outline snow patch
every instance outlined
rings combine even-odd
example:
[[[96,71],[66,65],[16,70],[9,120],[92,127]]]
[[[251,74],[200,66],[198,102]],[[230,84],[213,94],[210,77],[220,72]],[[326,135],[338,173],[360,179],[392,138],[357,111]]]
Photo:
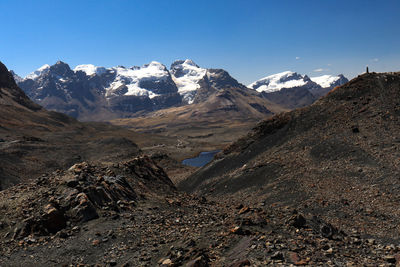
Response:
[[[24,78],[27,79],[31,79],[33,80],[39,77],[40,76],[44,73],[48,72],[50,68],[50,65],[46,64],[44,65],[35,71],[29,74]]]
[[[284,88],[288,88],[299,87],[304,85],[308,82],[304,80],[304,76],[298,74],[294,72],[288,71],[276,74],[265,77],[247,86],[250,88],[256,90],[259,92],[264,92],[269,93],[279,91]]]
[[[183,96],[184,100],[191,104],[192,104],[195,95],[195,91],[200,88],[199,81],[203,79],[207,72],[207,69],[201,68],[197,65],[190,59],[186,59],[186,60],[182,62],[180,61],[176,61],[171,69],[172,78],[176,85],[178,89],[179,94]]]
[[[76,66],[73,70],[74,72],[81,71],[85,72],[87,76],[90,76],[94,74],[100,75],[106,72],[106,69],[103,67],[94,66],[93,64],[84,64]]]
[[[321,87],[326,88],[333,86],[331,85],[333,84],[341,78],[339,76],[327,75],[322,75],[324,76],[314,77],[309,78],[314,82],[321,86]]]
[[[120,66],[109,69],[116,73],[116,77],[115,79],[106,90],[108,96],[117,94],[117,90],[118,92],[121,87],[126,86],[127,92],[123,95],[147,96],[151,99],[159,95],[147,89],[139,86],[140,82],[143,81],[154,81],[154,82],[166,80],[169,76],[169,73],[165,66],[158,62],[152,60],[152,62],[141,67],[135,67],[127,68]]]

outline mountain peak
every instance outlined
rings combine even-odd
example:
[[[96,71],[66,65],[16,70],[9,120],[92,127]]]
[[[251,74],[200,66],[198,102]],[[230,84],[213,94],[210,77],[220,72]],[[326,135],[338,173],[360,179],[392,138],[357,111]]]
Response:
[[[23,78],[18,75],[12,70],[10,70],[10,72],[12,75],[16,83],[18,83],[24,80],[23,79]]]
[[[196,90],[200,88],[199,82],[204,78],[208,70],[201,68],[197,65],[190,59],[184,60],[178,60],[174,62],[171,66],[171,72],[173,79],[177,86],[179,92],[183,97],[186,102],[190,104],[193,103],[194,97]]]
[[[35,71],[29,74],[24,78],[27,79],[31,79],[33,80],[40,76],[44,73],[48,72],[50,68],[50,65],[46,64],[42,66]]]
[[[68,64],[61,61],[56,61],[58,62],[50,67],[50,72],[57,74],[55,75],[64,76],[72,73],[72,71],[69,65]]]
[[[114,79],[105,90],[106,90],[106,97],[121,95],[132,96],[147,96],[151,99],[162,94],[172,93],[176,93],[177,89],[171,78],[170,74],[166,66],[159,62],[155,61],[151,61],[151,62],[140,67],[133,67],[129,68],[119,67],[112,68],[116,75]]]
[[[189,59],[184,59],[186,60],[176,60],[172,63],[170,68],[171,70],[177,67],[178,66],[183,66],[181,65],[188,66],[194,66],[192,67],[200,68],[193,60]]]
[[[184,64],[197,67],[198,69],[199,67],[194,61],[190,59],[186,59],[183,64]]]
[[[171,64],[170,69],[173,69],[175,66],[183,64],[185,61],[186,60],[176,60]]]
[[[267,76],[247,86],[252,89],[254,89],[260,92],[268,92],[266,93],[278,91],[284,88],[290,88],[302,86],[306,84],[308,76],[302,76],[296,72],[290,71],[285,71],[283,72]]]
[[[157,67],[161,66],[166,68],[165,65],[164,65],[161,63],[157,61],[152,61],[149,63],[142,66],[144,67],[157,66]]]
[[[0,88],[7,88],[16,87],[16,85],[11,72],[9,72],[6,66],[1,62],[0,63]]]
[[[50,72],[50,71],[55,73],[56,74],[61,76],[71,71],[69,65],[64,62],[59,60],[55,64],[51,66],[48,64],[46,64],[42,66],[35,71],[29,74],[24,78],[34,80],[46,73]]]
[[[83,71],[88,76],[90,76],[94,74],[100,75],[106,72],[106,69],[103,67],[99,67],[92,64],[81,64],[83,65],[78,65],[72,70],[75,72],[79,71]]]
[[[68,65],[68,64],[60,60],[58,60],[55,65]]]
[[[311,80],[322,87],[323,88],[329,88],[333,86],[333,87],[338,85],[346,83],[349,80],[346,78],[341,74],[336,76],[332,75],[324,75],[315,77],[311,77]]]
[[[130,69],[135,70],[140,70],[143,72],[148,72],[148,75],[150,75],[153,73],[157,75],[165,75],[168,71],[167,67],[163,64],[157,61],[151,61],[150,63],[146,64],[145,64],[141,67],[137,67],[135,66],[130,68]]]
[[[48,64],[44,64],[44,65],[37,69],[37,70],[42,71],[43,71],[50,68],[50,65]]]

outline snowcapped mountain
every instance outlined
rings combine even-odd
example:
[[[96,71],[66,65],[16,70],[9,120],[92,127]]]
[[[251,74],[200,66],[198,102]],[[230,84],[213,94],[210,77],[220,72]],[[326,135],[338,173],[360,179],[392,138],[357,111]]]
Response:
[[[82,64],[84,65],[79,65],[74,68],[73,70],[74,72],[81,71],[85,72],[86,74],[86,75],[90,76],[94,74],[99,75],[100,75],[106,72],[106,68],[102,67],[95,66],[92,64]]]
[[[201,68],[197,65],[190,59],[184,60],[178,60],[171,64],[171,72],[173,79],[175,83],[178,88],[178,92],[183,96],[184,100],[190,104],[192,104],[194,100],[195,93],[201,87],[200,82],[204,78],[207,73],[207,69]]]
[[[24,78],[27,79],[31,79],[33,80],[37,78],[43,74],[49,71],[50,67],[50,65],[46,64],[44,65],[35,71],[29,74]]]
[[[90,64],[84,65],[79,65],[73,70],[65,63],[60,61],[49,67],[39,69],[19,82],[19,86],[36,102],[51,110],[59,111],[83,120],[101,120],[120,117],[130,116],[135,113],[143,111],[151,111],[181,104],[182,100],[167,68],[159,62],[152,62],[141,67],[126,68],[121,66],[110,68],[98,67]]]
[[[323,88],[316,90],[314,89],[310,91],[315,95],[315,96],[320,97],[325,95],[331,90],[337,86],[343,85],[344,84],[348,82],[348,79],[341,74],[336,76],[330,75],[326,75],[315,77],[313,77],[309,78]]]
[[[105,87],[107,97],[112,95],[116,96],[121,95],[146,96],[151,99],[166,93],[176,93],[178,90],[167,68],[162,64],[153,60],[152,62],[141,67],[136,67],[126,68],[121,66],[108,69],[115,74],[115,79],[106,89]]]
[[[250,90],[233,78],[224,69],[209,69],[200,67],[190,59],[174,61],[169,70],[161,63],[153,61],[140,67],[136,66],[130,67],[119,66],[108,68],[97,66],[90,64],[79,65],[72,69],[66,63],[59,61],[53,65],[45,65],[28,75],[23,79],[14,73],[14,77],[18,84],[31,99],[48,109],[62,112],[82,120],[105,120],[123,117],[130,117],[161,109],[204,102],[213,95],[226,89],[235,89]],[[256,97],[262,97],[281,106],[286,110],[311,104],[320,96],[326,93],[327,88],[321,87],[326,85],[335,86],[348,81],[342,76],[326,76],[310,78],[306,75],[302,75],[295,72],[288,71],[265,77],[249,85]]]
[[[285,72],[274,74],[261,79],[254,82],[247,86],[250,88],[256,90],[259,92],[263,92],[270,93],[278,91],[282,89],[287,88],[302,87],[306,85],[311,86],[315,86],[315,84],[323,88],[332,88],[336,86],[341,85],[349,81],[341,74],[337,76],[329,75],[324,75],[322,76],[309,78],[307,75],[302,75],[295,72],[289,71],[285,71]]]
[[[92,90],[95,85],[93,77],[88,76],[82,71],[75,72],[71,70],[68,64],[58,61],[57,63],[51,66],[39,69],[40,70],[34,72],[18,83],[19,87],[25,91],[25,92],[32,100],[48,109],[61,112],[77,118],[83,107],[86,109],[94,109],[92,105],[96,100],[96,92]]]
[[[320,85],[320,86],[324,88],[329,87],[340,78],[338,76],[326,75],[322,75],[324,76],[315,77],[311,77],[311,80],[316,83]]]
[[[286,71],[284,72],[275,74],[265,77],[250,84],[248,87],[262,93],[263,96],[273,102],[290,109],[301,107],[309,105],[319,98],[327,93],[336,86],[344,84],[348,81],[343,75],[334,76],[330,75],[326,75],[318,77],[309,78],[307,75],[303,75],[290,71]]]
[[[119,117],[131,116],[138,112],[147,112],[169,107],[197,103],[203,101],[212,94],[219,90],[227,88],[246,88],[221,69],[207,69],[199,67],[191,59],[174,61],[169,71],[166,66],[158,62],[153,61],[140,67],[136,66],[130,67],[119,66],[108,68],[101,67],[90,64],[78,65],[72,70],[67,64],[60,61],[53,65],[46,65],[33,72],[23,79],[15,76],[19,85],[33,100],[49,109],[59,111],[84,120],[100,120]]]
[[[306,85],[311,80],[305,75],[301,75],[295,72],[287,71],[284,72],[268,76],[254,82],[247,86],[250,88],[256,90],[259,92],[263,92],[270,93],[274,92],[279,91],[284,88],[288,88],[299,87]]]
[[[178,92],[183,96],[184,102],[189,104],[203,102],[211,95],[221,90],[229,88],[236,88],[245,89],[246,87],[238,82],[237,80],[230,76],[228,72],[222,69],[209,69],[201,68],[191,60],[187,59],[188,60],[178,60],[172,63],[170,72],[178,88]]]

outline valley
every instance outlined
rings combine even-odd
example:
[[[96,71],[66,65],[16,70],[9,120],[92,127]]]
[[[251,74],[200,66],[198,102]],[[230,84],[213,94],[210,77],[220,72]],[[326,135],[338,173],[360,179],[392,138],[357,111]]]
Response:
[[[320,99],[314,90],[321,81],[291,72],[269,76],[247,87],[238,83],[221,70],[203,70],[217,75],[208,77],[208,85],[188,86],[187,77],[175,78],[186,68],[200,70],[190,61],[180,61],[172,66],[175,83],[183,87],[181,96],[187,103],[152,110],[130,111],[123,116],[115,114],[97,122],[82,122],[66,115],[48,110],[31,101],[14,81],[15,73],[9,72],[3,64],[0,69],[0,147],[1,151],[0,232],[0,265],[12,266],[16,261],[25,266],[36,265],[57,266],[70,264],[116,266],[197,266],[356,265],[393,264],[397,262],[399,248],[397,200],[398,152],[398,117],[400,73],[366,73],[348,82],[339,78],[325,77],[323,81],[334,81],[328,94]],[[220,150],[209,164],[201,168],[183,165],[182,160],[197,156],[202,152]],[[75,73],[89,72],[91,79],[107,70],[82,65]]]
[[[212,1],[151,1],[129,0],[97,1],[1,0],[0,7],[2,21],[0,49],[0,267],[250,267],[279,266],[398,267],[400,263],[400,35],[400,1],[320,1]]]
[[[46,109],[64,113],[83,121],[102,121],[133,131],[132,137],[144,153],[158,156],[163,155],[172,158],[164,161],[163,166],[174,181],[181,180],[194,170],[178,165],[184,159],[193,157],[203,151],[222,149],[237,139],[243,136],[257,123],[276,114],[311,104],[331,89],[348,81],[342,76],[322,76],[311,79],[306,75],[301,75],[294,72],[285,72],[263,78],[246,87],[231,76],[224,69],[208,69],[200,67],[190,59],[174,61],[169,69],[159,62],[153,61],[141,67],[134,66],[129,68],[121,66],[109,68],[95,66],[91,64],[79,65],[72,69],[66,63],[59,61],[53,65],[45,65],[23,78],[12,72],[14,78],[22,90],[38,104],[43,105]],[[152,138],[147,138],[150,133]]]

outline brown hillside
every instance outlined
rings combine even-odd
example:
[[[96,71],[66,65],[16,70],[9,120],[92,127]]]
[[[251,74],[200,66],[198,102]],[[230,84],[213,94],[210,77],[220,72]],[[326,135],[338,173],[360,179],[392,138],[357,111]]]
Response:
[[[105,124],[97,123],[82,124],[74,119],[60,113],[47,111],[31,101],[16,84],[12,76],[4,65],[0,63],[0,190],[22,181],[35,178],[41,174],[61,168],[69,167],[79,161],[109,161],[120,160],[137,155],[141,152],[133,140],[135,135],[129,131]]]
[[[247,136],[239,140],[223,151],[216,160],[181,183],[179,187],[187,191],[224,198],[230,196],[253,204],[262,202],[268,205],[289,205],[305,212],[320,216],[337,226],[347,230],[355,229],[366,236],[370,235],[384,239],[400,237],[399,231],[400,213],[398,208],[400,199],[400,123],[400,73],[373,73],[360,76],[345,85],[338,88],[309,107],[278,115],[261,123]]]

